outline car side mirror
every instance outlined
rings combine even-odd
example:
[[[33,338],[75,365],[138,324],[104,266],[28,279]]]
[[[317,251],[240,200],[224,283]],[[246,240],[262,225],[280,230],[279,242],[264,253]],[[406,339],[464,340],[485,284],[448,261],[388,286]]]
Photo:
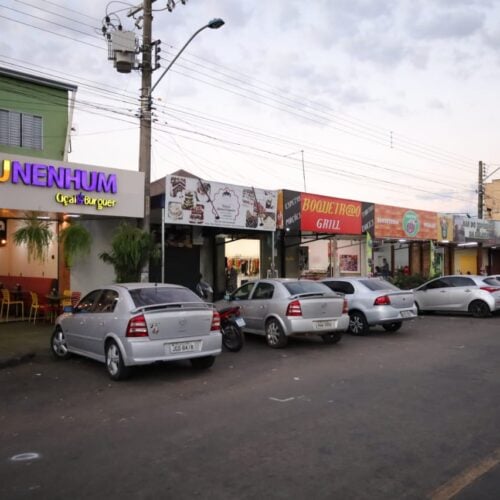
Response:
[[[233,300],[232,295],[230,293],[226,293],[224,296],[224,300],[229,301]]]

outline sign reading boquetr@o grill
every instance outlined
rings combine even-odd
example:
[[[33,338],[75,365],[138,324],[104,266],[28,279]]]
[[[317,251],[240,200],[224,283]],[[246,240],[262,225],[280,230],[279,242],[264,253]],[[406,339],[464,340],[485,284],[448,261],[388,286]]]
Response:
[[[70,163],[38,158],[3,155],[0,159],[0,208],[28,211],[41,211],[80,214],[93,214],[140,218],[144,216],[144,174],[130,171],[87,166],[75,163]]]
[[[277,192],[216,182],[208,182],[200,179],[174,175],[166,176],[165,202],[166,208],[165,222],[173,224],[201,225],[219,227],[272,231],[276,229]]]
[[[437,233],[437,214],[433,212],[418,210],[413,210],[404,208],[375,204],[375,238],[382,238],[426,239],[436,239]]]
[[[316,233],[339,234],[361,234],[361,213],[362,203],[358,201],[354,201],[304,193],[301,193],[301,215],[300,220],[301,230],[306,231],[311,231]]]

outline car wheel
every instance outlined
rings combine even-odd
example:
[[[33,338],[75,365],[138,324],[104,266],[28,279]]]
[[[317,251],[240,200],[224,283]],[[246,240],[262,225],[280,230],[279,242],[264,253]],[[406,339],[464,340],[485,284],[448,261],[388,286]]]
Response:
[[[358,311],[354,311],[349,314],[350,318],[349,325],[349,332],[354,335],[363,335],[367,333],[369,329],[369,326],[364,314]]]
[[[491,313],[488,304],[481,300],[474,300],[469,306],[469,311],[472,315],[474,317],[478,318],[482,318],[490,316]]]
[[[113,341],[109,341],[106,345],[105,352],[105,358],[106,368],[111,379],[117,381],[125,379],[130,375],[130,367],[125,366],[121,352],[117,344]]]
[[[325,344],[334,344],[338,343],[341,339],[343,334],[340,332],[336,332],[334,333],[324,334],[320,336]]]
[[[401,327],[402,326],[402,322],[394,322],[392,323],[384,324],[382,325],[384,329],[385,330],[389,332],[394,332],[398,331]]]
[[[66,359],[70,357],[70,353],[68,349],[65,337],[63,330],[58,326],[54,331],[51,338],[51,350],[54,356],[58,359]]]
[[[193,368],[202,370],[203,369],[207,369],[214,365],[215,360],[215,356],[206,356],[204,357],[194,358],[190,359],[191,364]]]
[[[266,340],[269,347],[276,348],[282,348],[286,346],[288,342],[288,339],[285,334],[281,325],[276,319],[270,319],[266,324],[265,330]]]

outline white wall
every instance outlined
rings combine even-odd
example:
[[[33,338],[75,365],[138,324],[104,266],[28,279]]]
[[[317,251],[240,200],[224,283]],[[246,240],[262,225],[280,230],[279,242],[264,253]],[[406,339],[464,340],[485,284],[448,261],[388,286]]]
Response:
[[[109,264],[104,263],[99,257],[99,253],[112,251],[110,243],[114,230],[123,220],[102,220],[84,221],[80,223],[87,228],[92,235],[92,246],[91,253],[87,256],[80,258],[70,270],[70,283],[71,289],[81,291],[83,294],[95,288],[115,282],[115,275],[113,267]]]
[[[0,248],[0,275],[6,275],[17,276],[34,277],[57,278],[58,260],[57,233],[57,223],[50,221],[50,227],[54,236],[48,250],[46,261],[42,262],[35,260],[28,262],[27,253],[27,249],[25,245],[19,246],[15,245],[13,239],[14,233],[25,223],[21,220],[8,219],[7,224],[7,242],[6,246]]]

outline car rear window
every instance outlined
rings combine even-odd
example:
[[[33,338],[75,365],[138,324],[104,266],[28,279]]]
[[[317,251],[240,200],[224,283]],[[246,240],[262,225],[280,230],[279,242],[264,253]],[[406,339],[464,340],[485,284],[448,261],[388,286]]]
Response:
[[[372,291],[387,290],[400,290],[399,288],[392,284],[387,281],[380,279],[368,279],[366,280],[359,280],[359,284],[360,283]]]
[[[494,286],[500,286],[500,279],[496,278],[485,278],[484,281],[486,284]]]
[[[203,302],[202,299],[189,289],[185,288],[157,287],[159,288],[142,288],[130,290],[130,294],[136,307],[160,304],[186,302]]]
[[[324,284],[312,281],[301,281],[285,282],[282,283],[291,295],[295,295],[307,293],[333,294],[332,290],[325,285]]]

